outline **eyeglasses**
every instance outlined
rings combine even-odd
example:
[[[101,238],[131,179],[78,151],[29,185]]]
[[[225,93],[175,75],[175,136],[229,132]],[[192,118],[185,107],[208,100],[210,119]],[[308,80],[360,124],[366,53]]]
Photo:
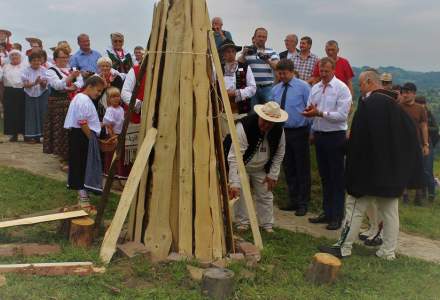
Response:
[[[123,43],[123,40],[113,40],[114,43]]]

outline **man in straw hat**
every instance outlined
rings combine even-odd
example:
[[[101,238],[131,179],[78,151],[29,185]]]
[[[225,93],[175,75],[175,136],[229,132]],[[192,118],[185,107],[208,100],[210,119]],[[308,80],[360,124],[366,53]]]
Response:
[[[285,151],[285,139],[283,127],[284,122],[288,119],[288,115],[285,111],[281,109],[278,103],[271,101],[263,105],[255,105],[254,109],[257,114],[251,114],[239,121],[236,126],[240,148],[243,158],[256,203],[256,210],[259,223],[264,230],[269,233],[273,232],[273,195],[272,190],[276,186]],[[228,156],[230,192],[232,198],[236,198],[240,196],[240,181],[234,149],[231,147]],[[235,206],[235,220],[238,230],[247,230],[249,227],[249,220],[243,199],[240,199]]]
[[[393,82],[392,74],[390,73],[382,73],[380,77],[380,78],[382,85],[383,89],[388,90],[392,90]]]

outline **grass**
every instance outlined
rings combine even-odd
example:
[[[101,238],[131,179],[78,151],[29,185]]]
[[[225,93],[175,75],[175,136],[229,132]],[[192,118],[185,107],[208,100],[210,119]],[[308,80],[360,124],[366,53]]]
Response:
[[[400,229],[405,232],[433,239],[440,240],[440,196],[437,192],[437,197],[434,203],[424,202],[422,207],[418,206],[415,206],[412,200],[409,205],[401,204],[399,208],[400,220]],[[311,212],[320,213],[322,210],[322,199],[321,184],[314,152],[314,146],[311,149],[311,163],[312,177],[311,200],[309,209]],[[287,189],[284,177],[283,170],[280,175],[279,183],[274,192],[275,194],[275,201],[280,205],[287,203]],[[440,177],[440,159],[435,160],[434,173],[436,177]]]
[[[278,230],[272,235],[264,235],[265,247],[262,261],[255,267],[248,267],[243,263],[235,263],[229,267],[236,273],[234,299],[438,299],[440,292],[440,266],[405,257],[392,262],[385,261],[375,258],[373,250],[357,246],[352,257],[344,261],[339,280],[332,286],[314,286],[305,281],[303,276],[318,245],[332,243],[328,240],[313,238],[307,235]],[[0,299],[180,299],[202,299],[199,284],[191,280],[186,269],[186,263],[178,263],[152,264],[143,258],[129,260],[116,257],[105,274],[83,277],[65,276],[47,277],[7,274],[7,286],[0,288]],[[64,183],[9,168],[0,167],[0,207],[1,217],[6,218],[75,203],[75,192],[66,190]],[[42,257],[26,257],[0,258],[0,263],[46,262],[65,261],[92,261],[99,265],[99,240],[91,250],[84,250],[70,246],[67,241],[56,233],[56,223],[0,230],[0,244],[18,242],[47,242],[60,243],[63,250],[61,254]],[[112,195],[108,218],[114,210],[118,199]],[[117,287],[121,293],[114,294],[109,287]]]

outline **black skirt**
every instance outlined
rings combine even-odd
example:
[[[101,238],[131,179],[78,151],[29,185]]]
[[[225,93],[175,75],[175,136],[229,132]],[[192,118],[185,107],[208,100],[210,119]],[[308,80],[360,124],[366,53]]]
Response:
[[[4,134],[9,135],[24,134],[25,122],[25,94],[23,88],[19,88],[5,87],[4,98]]]
[[[75,190],[79,190],[84,189],[84,182],[87,163],[88,147],[89,141],[87,137],[80,128],[71,128],[68,133],[69,145],[69,163],[68,184],[68,188]]]

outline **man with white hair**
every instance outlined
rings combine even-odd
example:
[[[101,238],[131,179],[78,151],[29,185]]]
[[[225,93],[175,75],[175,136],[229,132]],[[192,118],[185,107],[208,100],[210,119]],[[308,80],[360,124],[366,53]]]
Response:
[[[281,60],[282,59],[289,59],[293,60],[293,59],[299,52],[300,51],[296,48],[298,44],[298,38],[296,34],[288,34],[285,38],[284,43],[285,41],[286,51],[284,51],[279,54]]]
[[[323,246],[318,249],[322,252],[329,253],[340,258],[350,256],[352,251],[352,246],[359,232],[366,209],[373,202],[377,203],[379,213],[384,225],[383,232],[383,244],[376,253],[378,257],[388,260],[394,260],[399,231],[398,201],[407,185],[421,186],[423,178],[423,167],[421,150],[418,146],[416,128],[409,117],[382,88],[379,75],[375,70],[362,72],[359,78],[359,84],[362,97],[353,119],[349,141],[346,162],[346,186],[348,195],[346,206],[345,227],[337,244],[331,247]]]
[[[214,32],[214,36],[217,48],[218,49],[225,40],[228,40],[233,41],[231,33],[228,31],[223,30],[223,22],[222,18],[218,17],[214,17],[212,20],[212,29]]]
[[[272,191],[276,185],[278,178],[285,151],[285,140],[283,124],[288,118],[288,113],[281,109],[278,103],[272,101],[262,105],[254,105],[255,114],[251,114],[244,118],[239,120],[236,126],[240,150],[243,155],[243,159],[252,189],[256,204],[256,210],[259,224],[267,233],[273,233],[273,195]],[[230,193],[231,197],[235,198],[240,196],[240,181],[238,171],[238,167],[234,150],[232,145],[228,154]],[[249,229],[249,220],[246,208],[242,198],[235,204],[235,220],[238,230],[243,231]]]

